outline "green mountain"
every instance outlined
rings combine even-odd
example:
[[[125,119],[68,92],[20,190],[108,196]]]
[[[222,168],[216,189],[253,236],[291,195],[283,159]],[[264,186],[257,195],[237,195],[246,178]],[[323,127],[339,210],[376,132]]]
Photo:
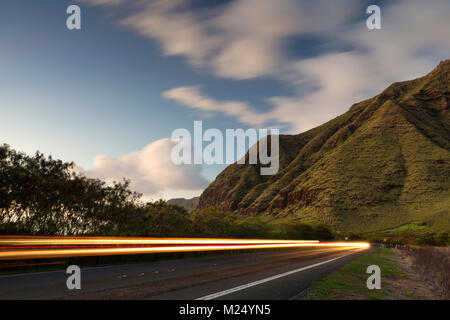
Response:
[[[292,218],[303,221],[316,220],[328,223],[341,230],[361,232],[387,229],[413,222],[418,222],[438,230],[450,231],[450,119],[449,112],[450,90],[450,59],[440,63],[436,69],[424,77],[409,81],[393,84],[377,96],[354,105],[344,114],[318,127],[297,135],[280,135],[280,170],[275,176],[261,176],[258,165],[229,165],[200,196],[199,208],[217,206],[227,211],[243,215],[265,215],[279,219]]]

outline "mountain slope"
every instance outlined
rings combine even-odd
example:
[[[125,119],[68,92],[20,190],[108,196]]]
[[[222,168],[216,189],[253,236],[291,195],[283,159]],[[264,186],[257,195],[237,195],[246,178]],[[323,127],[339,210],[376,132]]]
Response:
[[[218,206],[227,211],[251,215],[264,213],[272,215],[321,220],[345,229],[354,224],[359,229],[369,227],[375,229],[424,218],[423,208],[435,207],[428,217],[435,213],[449,220],[450,152],[450,117],[449,112],[450,90],[450,60],[440,62],[438,67],[425,77],[393,84],[377,96],[354,105],[344,114],[318,127],[301,134],[292,136],[280,135],[280,170],[276,175],[268,177],[260,176],[258,165],[231,165],[222,172],[200,197],[199,207]]]

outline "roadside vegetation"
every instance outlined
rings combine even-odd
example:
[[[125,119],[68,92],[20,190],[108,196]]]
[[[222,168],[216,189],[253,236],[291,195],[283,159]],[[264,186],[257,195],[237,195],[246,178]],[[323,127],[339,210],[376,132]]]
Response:
[[[429,224],[425,222],[410,222],[412,223],[403,224],[399,226],[375,232],[357,233],[345,233],[349,238],[356,239],[365,239],[374,243],[384,243],[391,246],[402,245],[433,246],[448,246],[450,243],[450,238],[449,233],[445,231],[435,232],[434,229],[430,228]]]
[[[316,282],[308,289],[298,295],[296,299],[313,300],[390,300],[431,299],[450,299],[450,285],[447,272],[450,268],[450,252],[449,248],[425,247],[414,247],[406,246],[398,249],[386,248],[374,248],[364,255],[321,280]],[[366,285],[367,278],[371,275],[366,273],[367,267],[375,264],[381,268],[381,290],[369,290]]]
[[[12,149],[7,145],[0,145],[0,234],[45,235],[128,236],[167,237],[222,237],[307,239],[330,240],[334,239],[334,232],[326,225],[318,222],[302,223],[291,221],[283,223],[269,223],[257,217],[245,219],[240,218],[236,215],[229,214],[217,208],[207,208],[189,213],[181,206],[169,204],[162,200],[151,203],[144,203],[141,199],[141,195],[130,190],[130,181],[115,182],[111,186],[98,179],[89,178],[74,171],[74,163],[67,163],[45,156],[38,152],[32,157]]]
[[[404,274],[400,268],[392,258],[393,254],[392,249],[382,248],[375,248],[365,255],[344,266],[338,271],[315,283],[303,299],[312,300],[334,300],[387,299],[394,292],[390,285],[390,281],[403,276]],[[371,265],[378,265],[381,270],[381,290],[369,290],[365,284],[369,275],[366,272],[367,267]]]

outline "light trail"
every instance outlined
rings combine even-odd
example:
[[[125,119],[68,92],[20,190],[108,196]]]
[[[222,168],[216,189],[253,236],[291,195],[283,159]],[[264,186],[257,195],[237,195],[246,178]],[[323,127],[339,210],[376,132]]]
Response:
[[[293,243],[317,243],[320,241],[314,240],[275,240],[253,239],[227,239],[205,238],[116,238],[102,237],[98,238],[80,237],[47,237],[43,238],[37,237],[26,237],[22,238],[16,237],[6,237],[2,236],[0,239],[0,246],[5,245],[17,246],[28,245],[112,245],[124,245],[128,244],[137,245],[164,244],[236,244],[243,243],[254,244]]]
[[[181,238],[110,238],[62,237],[9,237],[1,236],[0,241],[0,260],[16,260],[71,257],[118,255],[144,254],[153,253],[208,251],[233,250],[260,249],[306,247],[319,247],[330,246],[345,247],[349,249],[364,248],[370,247],[368,243],[333,242],[321,243],[315,240],[275,240],[253,239],[223,239]]]

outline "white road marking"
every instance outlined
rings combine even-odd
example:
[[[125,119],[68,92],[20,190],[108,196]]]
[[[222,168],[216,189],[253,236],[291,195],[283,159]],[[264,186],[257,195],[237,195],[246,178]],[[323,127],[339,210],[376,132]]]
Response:
[[[0,275],[0,280],[1,278],[20,277],[27,276],[42,275],[56,273],[61,273],[66,274],[66,269],[62,269],[64,270],[58,270],[48,271],[38,272],[22,273],[6,275]],[[82,268],[82,271],[98,270],[102,269],[111,268],[117,267],[118,266],[110,265],[112,266],[92,267],[86,268]],[[119,265],[122,267],[133,266],[136,264],[127,264],[125,265]]]
[[[361,251],[357,251],[342,256],[325,261],[308,266],[297,269],[280,274],[263,279],[256,281],[243,285],[212,294],[196,299],[194,300],[210,300],[214,299],[236,292],[255,286],[274,280],[287,276],[306,270],[343,258]]]
[[[1,274],[0,279],[4,278],[19,277],[27,276],[42,275],[54,273],[61,273],[66,274],[66,270],[57,270],[53,271],[37,272],[29,273],[25,273],[6,275],[2,275]]]

